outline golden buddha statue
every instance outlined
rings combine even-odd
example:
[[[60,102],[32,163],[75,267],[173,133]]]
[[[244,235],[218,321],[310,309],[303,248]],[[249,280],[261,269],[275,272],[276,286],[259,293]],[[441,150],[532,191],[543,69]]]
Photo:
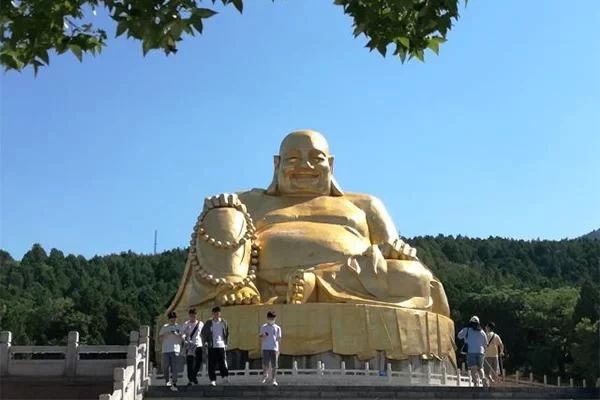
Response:
[[[266,188],[208,197],[194,228],[186,267],[178,292],[166,312],[194,307],[206,311],[216,304],[224,306],[224,314],[237,317],[240,327],[238,342],[232,346],[256,352],[259,342],[253,333],[250,339],[241,337],[244,323],[251,324],[249,332],[254,332],[267,309],[278,309],[278,320],[286,332],[281,354],[316,354],[324,351],[370,357],[377,351],[385,350],[388,355],[395,353],[397,359],[409,355],[452,357],[454,327],[450,319],[448,302],[442,285],[418,259],[416,250],[400,239],[394,223],[380,200],[367,194],[345,193],[333,177],[334,157],[330,154],[327,140],[319,132],[304,130],[290,133],[281,143],[279,155],[275,156],[273,182]],[[356,345],[341,337],[346,333],[351,334],[351,325],[362,322],[356,319],[357,306],[368,319],[379,318],[376,330],[385,331],[384,345],[370,339]],[[310,324],[311,320],[324,315],[331,320],[320,322],[328,327],[325,334]],[[313,338],[331,335],[316,346]],[[334,332],[336,322],[344,332]],[[345,349],[338,352],[336,343]]]

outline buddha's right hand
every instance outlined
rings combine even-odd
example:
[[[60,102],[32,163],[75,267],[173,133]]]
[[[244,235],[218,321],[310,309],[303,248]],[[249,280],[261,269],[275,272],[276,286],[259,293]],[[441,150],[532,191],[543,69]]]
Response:
[[[218,208],[231,207],[240,209],[240,211],[247,212],[246,206],[241,202],[237,194],[222,193],[218,195],[207,197],[204,202],[204,211],[207,211],[211,209]]]
[[[233,288],[226,286],[219,290],[216,297],[217,303],[224,306],[229,305],[255,304],[259,304],[261,301],[260,295],[254,284],[250,283],[245,285]]]

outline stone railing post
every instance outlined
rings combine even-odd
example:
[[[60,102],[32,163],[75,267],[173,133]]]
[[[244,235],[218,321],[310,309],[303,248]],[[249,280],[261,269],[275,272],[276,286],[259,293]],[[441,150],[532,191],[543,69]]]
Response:
[[[587,387],[587,384],[586,379],[583,379],[582,382],[582,387],[585,388]]]
[[[543,385],[546,386],[547,386],[547,376],[545,373],[543,376]]]
[[[426,373],[426,381],[427,385],[431,385],[432,383],[432,371],[431,362],[427,362]]]
[[[136,344],[131,343],[128,347],[127,358],[127,366],[133,366],[133,373],[132,377],[133,383],[132,388],[134,395],[134,399],[136,399],[138,394],[138,390],[140,386],[140,382],[138,381],[137,372],[138,368],[137,357],[137,353],[138,353]],[[138,338],[137,337],[138,332],[132,331],[130,337],[130,339],[136,334],[135,342],[137,343]],[[128,382],[125,382],[125,389],[128,385]]]
[[[297,376],[298,374],[298,363],[295,359],[293,362],[292,371],[292,376]]]
[[[559,375],[557,378],[557,387],[561,387],[561,378]]]
[[[346,366],[345,361],[341,361],[341,374],[342,376],[346,375]]]
[[[244,374],[245,376],[249,376],[250,374],[250,364],[247,360],[245,363]]]
[[[408,367],[408,381],[409,385],[412,385],[413,383],[413,369],[412,364],[409,360]]]
[[[461,373],[460,369],[457,369],[456,373],[458,374],[456,375],[457,381],[457,386],[460,387],[461,385]]]
[[[387,363],[386,372],[386,374],[388,378],[388,383],[392,383],[392,378],[393,380],[392,373],[392,365],[391,363]]]
[[[144,349],[143,360],[144,358],[143,370],[142,383],[143,381],[144,390],[147,390],[149,383],[149,375],[150,367],[149,363],[150,345],[150,327],[146,325],[140,326],[139,339],[138,343],[141,345],[145,345]]]
[[[445,363],[443,364],[442,365],[441,384],[445,386],[447,383],[447,372]]]
[[[65,376],[72,378],[76,377],[77,373],[77,367],[79,355],[78,356],[79,338],[79,333],[76,331],[70,331],[68,334],[68,339],[66,355],[66,361]]]
[[[121,395],[121,399],[125,399],[127,382],[125,382],[125,369],[121,367],[117,368],[115,368],[113,372],[113,390],[116,391],[120,391]]]
[[[529,374],[529,383],[532,384],[533,384],[534,379],[533,374],[531,371]]]
[[[520,374],[518,369],[515,374],[515,383],[518,384],[519,384],[519,376]]]
[[[133,344],[137,346],[140,338],[139,332],[135,331],[131,331],[129,335],[129,343],[130,345]]]
[[[12,333],[9,331],[1,331],[0,334],[0,376],[8,376],[9,372],[9,365],[11,357],[10,356],[10,351],[12,339]]]

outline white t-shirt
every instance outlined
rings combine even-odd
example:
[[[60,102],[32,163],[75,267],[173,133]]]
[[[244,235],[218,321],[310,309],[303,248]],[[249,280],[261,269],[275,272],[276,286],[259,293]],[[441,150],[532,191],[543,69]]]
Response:
[[[485,354],[485,357],[496,357],[499,355],[498,348],[503,345],[502,341],[499,335],[494,332],[490,332],[485,335],[487,335],[488,343],[489,343]]]
[[[187,340],[189,340],[194,343],[198,347],[202,347],[202,341],[200,333],[203,327],[203,322],[198,320],[194,321],[189,320],[184,323],[183,332]],[[194,333],[193,337],[190,337],[195,328],[196,324],[199,325]]]
[[[164,324],[161,328],[159,334],[162,343],[161,345],[162,353],[174,352],[178,355],[181,350],[181,346],[182,338],[172,332],[182,332],[182,327],[178,324]]]
[[[212,326],[213,348],[224,348],[226,347],[224,337],[224,328],[223,324],[221,320],[215,321],[213,319]]]
[[[281,340],[282,334],[281,328],[276,324],[264,323],[260,329],[260,334],[266,335],[262,337],[262,350],[270,350],[279,351],[279,345]]]

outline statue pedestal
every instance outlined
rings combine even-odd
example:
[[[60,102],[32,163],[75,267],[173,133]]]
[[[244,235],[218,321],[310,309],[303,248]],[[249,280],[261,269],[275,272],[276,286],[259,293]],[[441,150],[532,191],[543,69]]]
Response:
[[[222,307],[222,317],[228,321],[230,332],[229,348],[231,369],[243,369],[247,360],[253,365],[261,358],[258,331],[261,324],[265,322],[267,311],[275,311],[277,315],[277,324],[281,326],[283,335],[280,367],[285,368],[296,359],[299,368],[315,368],[319,360],[329,366],[339,368],[341,361],[346,361],[346,368],[356,368],[370,360],[370,369],[385,369],[388,362],[398,366],[411,360],[414,365],[417,359],[426,364],[425,360],[438,361],[444,360],[455,366],[454,324],[451,319],[431,312],[386,306],[333,303],[310,303],[298,305],[281,304],[277,305],[250,305]],[[196,309],[202,322],[211,318],[211,308]],[[179,316],[187,315],[187,309],[176,309]],[[157,340],[157,351],[160,351],[160,344]],[[158,325],[163,323],[164,315]]]

